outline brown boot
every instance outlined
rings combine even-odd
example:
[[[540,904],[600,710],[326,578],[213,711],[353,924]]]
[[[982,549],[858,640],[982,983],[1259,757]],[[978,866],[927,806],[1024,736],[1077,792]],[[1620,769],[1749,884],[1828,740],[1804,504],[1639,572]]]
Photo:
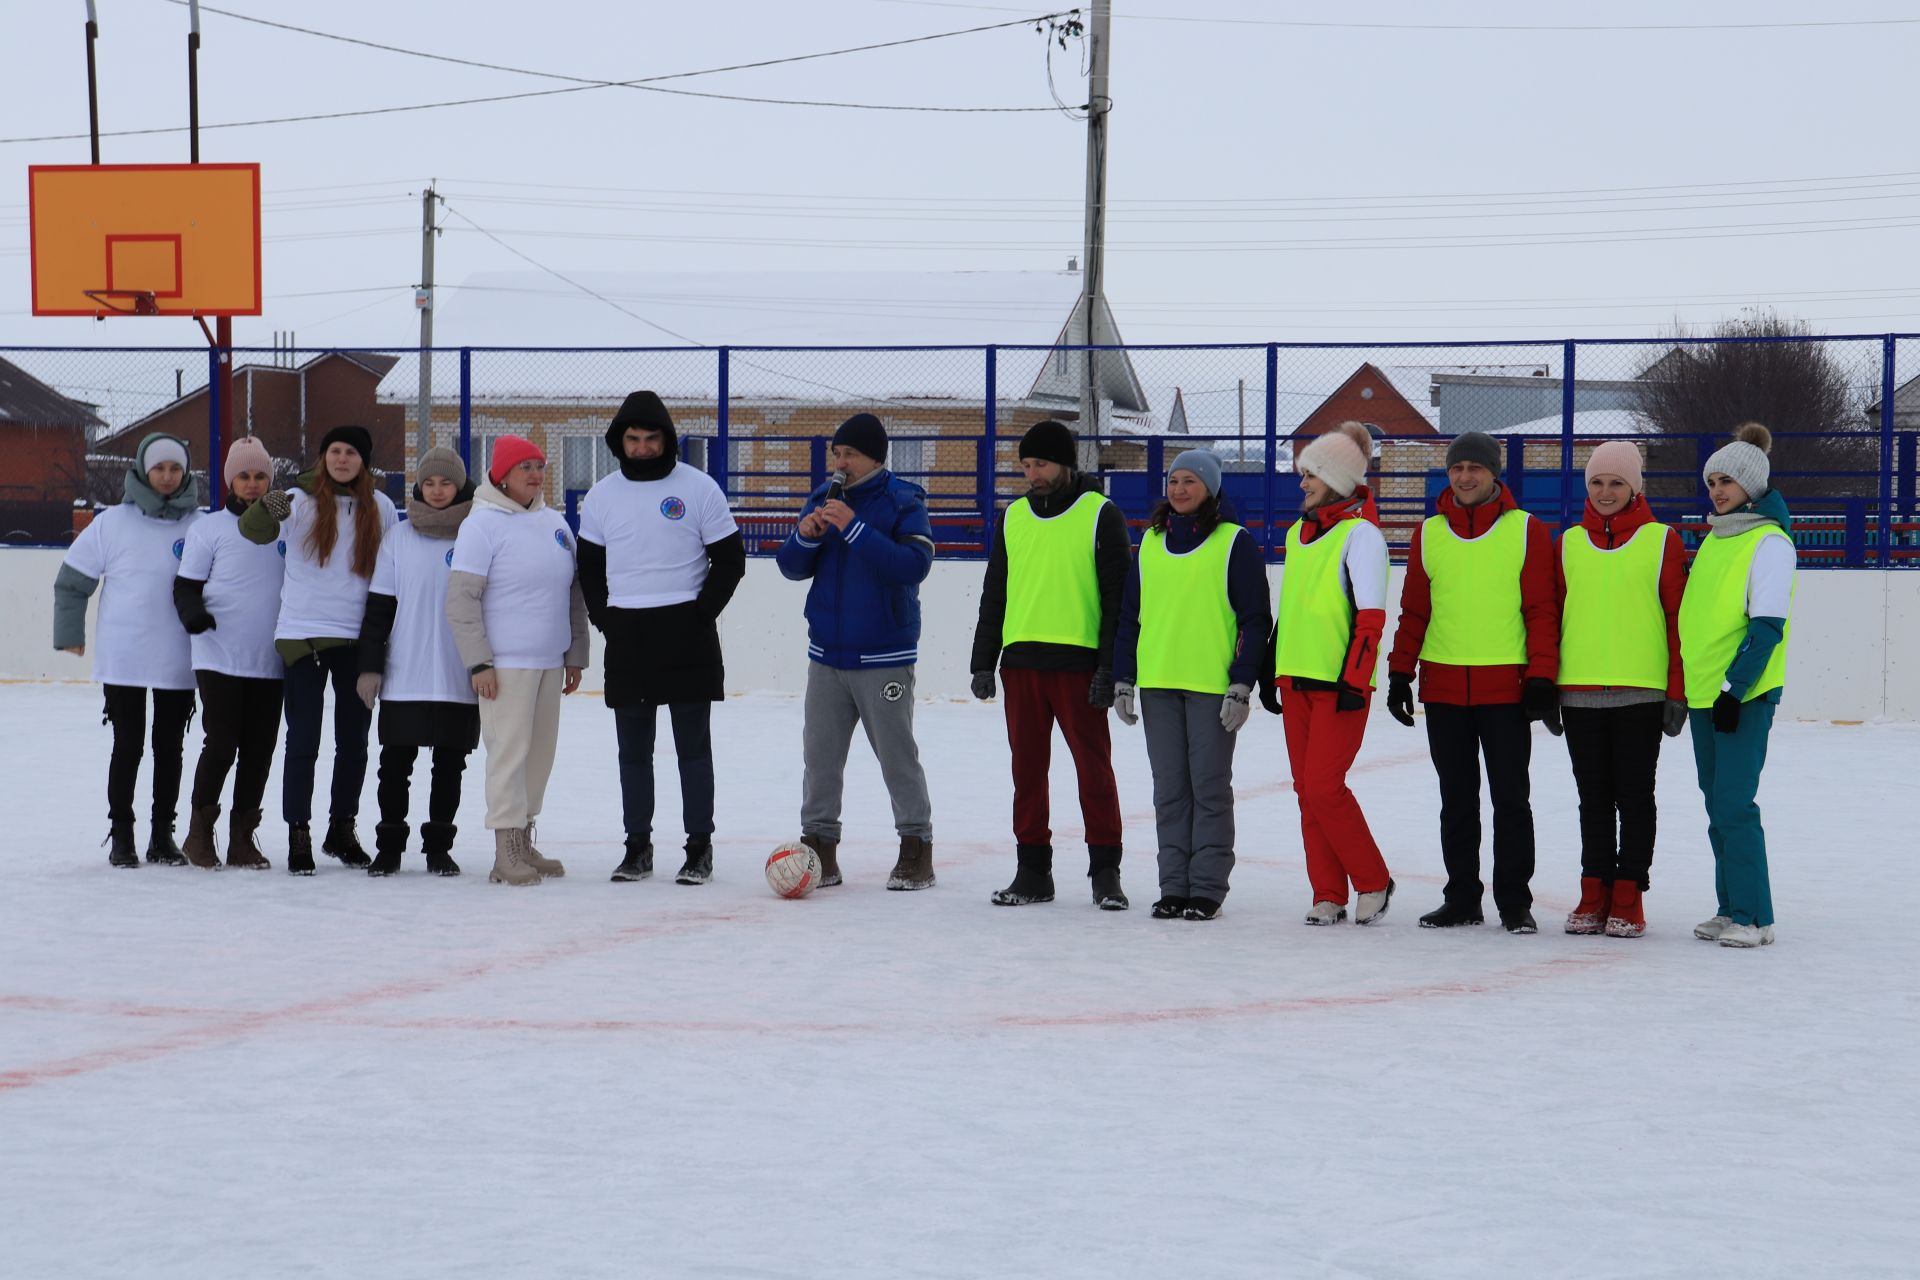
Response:
[[[220,813],[219,805],[191,808],[188,833],[181,849],[189,864],[200,869],[217,869],[221,865],[214,835],[214,827]]]
[[[249,812],[234,811],[229,816],[229,834],[227,850],[227,866],[231,868],[254,869],[269,869],[271,864],[258,845],[256,834],[263,812],[257,809]]]
[[[843,877],[837,862],[838,841],[817,835],[803,835],[800,842],[814,849],[819,858],[822,870],[821,878],[816,888],[839,886],[843,883]]]
[[[900,840],[900,850],[897,862],[890,874],[887,884],[888,890],[919,890],[931,887],[936,883],[933,869],[931,841],[923,838],[902,836]]]
[[[541,879],[537,870],[522,860],[522,853],[527,847],[524,828],[500,828],[495,830],[496,844],[496,862],[489,875],[490,882],[522,886],[539,884]]]
[[[530,823],[523,831],[524,839],[519,848],[521,859],[529,865],[543,877],[552,878],[562,877],[565,873],[564,865],[560,861],[544,857],[532,843],[533,827]]]

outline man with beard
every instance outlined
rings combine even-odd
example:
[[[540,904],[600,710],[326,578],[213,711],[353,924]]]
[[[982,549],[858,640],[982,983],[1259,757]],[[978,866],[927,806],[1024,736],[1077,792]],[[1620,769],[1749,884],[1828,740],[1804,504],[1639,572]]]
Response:
[[[1014,784],[1013,820],[1018,867],[1012,884],[992,896],[994,904],[1016,906],[1054,899],[1048,781],[1053,726],[1058,725],[1075,762],[1089,855],[1089,874],[1094,902],[1104,910],[1128,909],[1120,878],[1121,823],[1106,714],[1114,700],[1112,651],[1131,548],[1125,517],[1078,468],[1075,436],[1062,423],[1044,420],[1027,430],[1018,451],[1030,492],[1009,505],[996,531],[982,592],[971,663],[972,691],[981,700],[995,696],[995,664],[1001,669]]]

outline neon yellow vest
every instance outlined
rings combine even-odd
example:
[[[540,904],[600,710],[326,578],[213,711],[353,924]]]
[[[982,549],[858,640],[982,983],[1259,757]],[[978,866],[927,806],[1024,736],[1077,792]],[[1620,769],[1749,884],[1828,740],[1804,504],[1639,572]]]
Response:
[[[1421,557],[1431,585],[1431,615],[1419,657],[1423,660],[1461,666],[1524,665],[1528,660],[1520,581],[1524,562],[1529,514],[1516,508],[1503,514],[1488,532],[1468,541],[1456,536],[1443,516],[1430,517],[1422,526]]]
[[[1683,665],[1689,707],[1709,708],[1719,695],[1727,674],[1748,629],[1747,592],[1751,563],[1763,538],[1788,536],[1776,526],[1769,525],[1729,538],[1708,537],[1701,542],[1692,565],[1679,617]],[[1742,699],[1750,701],[1783,686],[1791,619],[1762,674]]]
[[[1347,543],[1362,521],[1345,519],[1310,543],[1303,542],[1300,531],[1304,521],[1295,522],[1287,534],[1286,557],[1276,617],[1276,676],[1293,676],[1332,682],[1340,677],[1352,636],[1355,608],[1341,577]],[[1369,688],[1375,682],[1369,671]]]
[[[1235,656],[1238,627],[1227,593],[1227,575],[1231,546],[1241,526],[1222,522],[1199,547],[1181,555],[1166,551],[1164,534],[1150,529],[1143,538],[1138,553],[1140,588],[1136,686],[1224,694],[1230,686],[1228,671]]]
[[[1649,523],[1638,529],[1625,545],[1608,550],[1594,547],[1585,527],[1569,528],[1561,539],[1562,573],[1567,587],[1562,609],[1559,685],[1666,689],[1669,663],[1666,617],[1660,597],[1660,578],[1668,530],[1663,524]]]
[[[1034,514],[1026,497],[1009,504],[1003,524],[1007,563],[1005,610],[1002,633],[1002,646],[1023,642],[1041,642],[1093,649],[1099,646],[1101,603],[1094,550],[1097,521],[1107,499],[1098,493],[1086,493],[1062,514],[1045,519]]]

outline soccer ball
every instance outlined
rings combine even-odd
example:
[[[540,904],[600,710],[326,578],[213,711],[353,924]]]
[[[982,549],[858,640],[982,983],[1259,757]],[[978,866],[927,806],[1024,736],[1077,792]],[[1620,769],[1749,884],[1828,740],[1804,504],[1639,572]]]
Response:
[[[814,849],[798,840],[779,845],[768,857],[765,868],[766,878],[771,889],[781,898],[796,899],[809,895],[818,884],[822,873],[820,858]]]

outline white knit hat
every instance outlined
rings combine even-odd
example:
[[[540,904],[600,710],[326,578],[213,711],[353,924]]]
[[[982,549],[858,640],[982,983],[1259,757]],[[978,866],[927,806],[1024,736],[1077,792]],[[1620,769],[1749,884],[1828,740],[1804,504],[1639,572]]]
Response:
[[[1703,480],[1717,473],[1726,475],[1745,492],[1749,501],[1755,500],[1765,494],[1770,486],[1770,460],[1771,432],[1759,423],[1747,423],[1736,429],[1734,440],[1711,455],[1703,466]]]
[[[1317,476],[1340,496],[1348,496],[1364,481],[1368,463],[1367,457],[1348,434],[1334,429],[1318,436],[1298,452],[1295,462],[1295,473]]]

